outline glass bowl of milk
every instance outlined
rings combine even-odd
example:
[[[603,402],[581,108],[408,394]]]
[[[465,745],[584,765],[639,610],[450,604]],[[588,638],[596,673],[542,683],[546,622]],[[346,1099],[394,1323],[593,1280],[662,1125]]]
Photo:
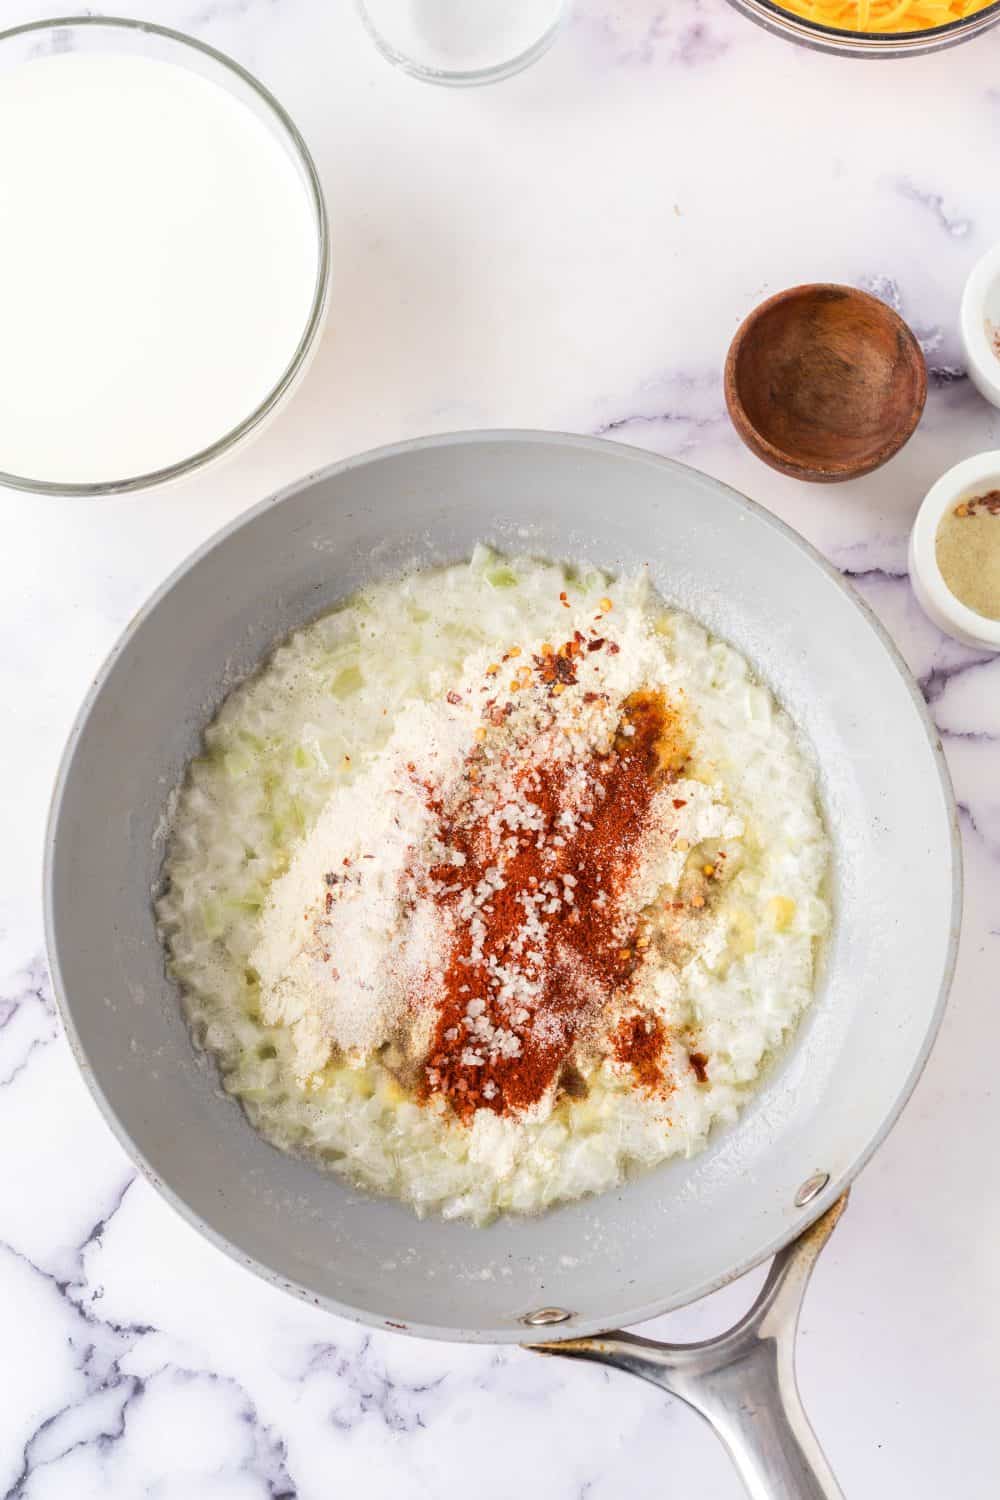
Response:
[[[0,485],[36,492],[83,495],[119,493],[174,479],[228,453],[273,414],[302,376],[324,321],[329,269],[328,223],[317,171],[296,126],[272,95],[236,62],[184,35],[144,22],[87,18],[29,24],[0,34],[0,139],[5,142],[0,197]]]

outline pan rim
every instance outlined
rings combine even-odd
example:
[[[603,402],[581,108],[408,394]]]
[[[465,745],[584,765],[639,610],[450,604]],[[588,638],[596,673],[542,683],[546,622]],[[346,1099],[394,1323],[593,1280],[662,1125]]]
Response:
[[[894,1127],[923,1073],[941,1025],[957,961],[963,899],[963,867],[957,803],[939,734],[916,682],[895,642],[869,605],[839,572],[808,540],[772,512],[723,481],[670,457],[604,438],[536,429],[496,428],[434,434],[376,447],[310,472],[251,506],[213,533],[175,567],[128,622],[95,675],[72,723],[55,779],[44,836],[43,899],[45,940],[52,985],[63,1028],[82,1076],[106,1123],[139,1172],[189,1225],[224,1254],[271,1285],[355,1323],[442,1341],[513,1345],[537,1342],[537,1334],[514,1328],[455,1327],[415,1322],[405,1324],[317,1292],[249,1255],[200,1216],[171,1185],[164,1181],[131,1137],[104,1090],[77,1031],[62,974],[53,905],[56,851],[63,800],[71,766],[97,699],[116,664],[144,623],[180,580],[216,548],[268,510],[311,485],[369,464],[428,449],[494,443],[563,447],[583,452],[612,450],[620,459],[648,464],[664,473],[696,473],[797,547],[857,609],[881,643],[912,700],[934,762],[948,820],[952,894],[948,945],[933,1013],[913,1065],[864,1150],[804,1208],[786,1230],[728,1270],[685,1291],[630,1307],[611,1321],[584,1317],[545,1329],[548,1344],[604,1332],[613,1326],[631,1327],[697,1301],[761,1265],[813,1224],[849,1187]]]

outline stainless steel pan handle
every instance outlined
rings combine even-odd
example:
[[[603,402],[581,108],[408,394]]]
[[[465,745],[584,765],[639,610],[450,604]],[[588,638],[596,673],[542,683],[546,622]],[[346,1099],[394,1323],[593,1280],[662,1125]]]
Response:
[[[597,1361],[639,1376],[684,1400],[710,1423],[727,1448],[753,1500],[843,1500],[843,1496],[802,1407],[795,1376],[794,1351],[799,1312],[813,1267],[847,1203],[846,1192],[809,1230],[775,1257],[763,1288],[748,1314],[722,1336],[688,1345],[661,1343],[619,1331],[596,1337],[532,1345],[541,1352]]]

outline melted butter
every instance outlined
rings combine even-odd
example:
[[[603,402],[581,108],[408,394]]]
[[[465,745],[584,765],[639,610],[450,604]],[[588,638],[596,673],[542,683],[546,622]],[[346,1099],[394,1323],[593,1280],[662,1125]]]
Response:
[[[796,911],[796,902],[790,898],[782,896],[778,896],[770,899],[767,905],[767,914],[775,930],[779,932],[788,931],[794,919]]]

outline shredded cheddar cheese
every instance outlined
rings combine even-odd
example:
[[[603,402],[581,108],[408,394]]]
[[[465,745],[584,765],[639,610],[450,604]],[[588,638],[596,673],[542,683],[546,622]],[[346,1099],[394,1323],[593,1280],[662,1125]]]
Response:
[[[898,33],[919,31],[946,25],[974,14],[986,8],[993,0],[780,0],[784,10],[824,26],[847,31],[871,33]]]

